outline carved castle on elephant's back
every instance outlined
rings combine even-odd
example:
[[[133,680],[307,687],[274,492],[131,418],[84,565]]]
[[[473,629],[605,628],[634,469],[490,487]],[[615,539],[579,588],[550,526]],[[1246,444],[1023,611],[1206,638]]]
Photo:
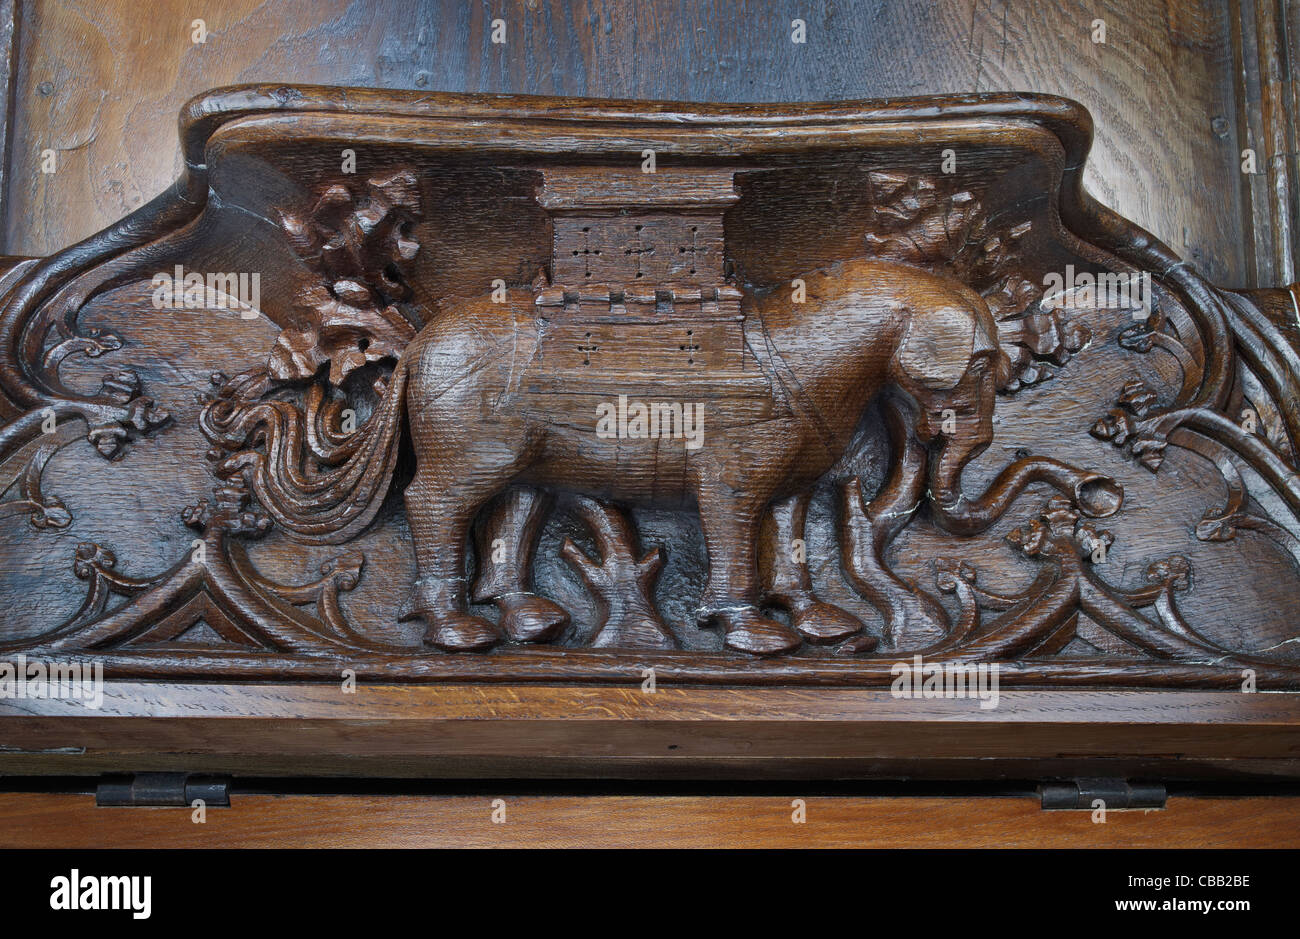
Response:
[[[536,311],[544,325],[536,361],[524,380],[525,407],[587,415],[598,402],[626,396],[706,404],[714,426],[732,426],[771,416],[772,400],[768,383],[745,344],[740,291],[725,273],[724,212],[738,200],[731,169],[664,169],[651,173],[605,167],[556,168],[546,168],[538,199],[551,218],[553,235],[550,285],[536,291]],[[671,388],[662,380],[672,375]]]

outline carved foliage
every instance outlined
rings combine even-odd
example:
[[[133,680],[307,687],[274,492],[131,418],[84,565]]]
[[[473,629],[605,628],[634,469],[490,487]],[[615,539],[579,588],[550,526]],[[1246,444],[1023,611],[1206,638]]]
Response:
[[[640,556],[633,527],[626,515],[614,507],[586,498],[577,500],[576,508],[596,537],[601,559],[593,562],[571,539],[566,539],[562,548],[563,557],[578,573],[596,600],[600,611],[591,642],[594,647],[674,649],[676,642],[656,611],[653,599],[653,586],[664,561],[661,549],[656,548]]]
[[[1044,289],[1025,276],[1022,250],[1033,224],[1026,220],[994,223],[976,194],[959,186],[951,177],[929,177],[897,172],[877,172],[868,175],[873,194],[873,230],[866,235],[867,251],[873,255],[892,258],[948,273],[981,293],[997,321],[998,339],[1011,364],[1008,372],[999,378],[999,390],[1009,393],[1054,377],[1050,365],[1063,366],[1091,340],[1087,329],[1069,318],[1069,302],[1043,308]]]
[[[396,358],[415,334],[416,325],[399,303],[412,295],[403,270],[420,249],[410,230],[421,214],[417,176],[410,170],[399,170],[389,175],[369,178],[359,193],[342,184],[328,185],[305,213],[284,212],[280,220],[290,243],[315,274],[300,290],[295,300],[296,320],[306,325],[281,331],[268,364],[271,376],[278,379],[309,378],[328,361],[330,382],[338,386],[355,367],[385,358]]]

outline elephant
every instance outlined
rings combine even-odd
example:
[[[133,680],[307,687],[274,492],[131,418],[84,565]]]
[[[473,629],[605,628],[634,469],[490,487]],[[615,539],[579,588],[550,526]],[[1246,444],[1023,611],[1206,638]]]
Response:
[[[416,472],[404,492],[418,575],[404,617],[425,621],[425,644],[449,651],[483,650],[508,637],[517,641],[549,640],[567,620],[567,612],[530,588],[530,569],[549,495],[562,491],[627,504],[666,504],[697,509],[709,564],[697,624],[721,627],[727,648],[760,656],[788,652],[804,642],[831,643],[857,634],[857,651],[866,648],[860,619],[813,596],[806,564],[791,561],[789,546],[802,536],[809,490],[847,453],[870,414],[883,414],[895,446],[892,474],[867,506],[856,479],[845,481],[841,540],[849,581],[885,615],[887,641],[914,620],[943,620],[932,604],[887,569],[883,551],[923,501],[937,525],[960,535],[982,531],[1003,514],[1028,484],[1041,481],[1060,491],[1086,516],[1109,516],[1121,507],[1124,492],[1113,479],[1047,458],[1019,458],[974,499],[962,492],[962,470],[992,442],[996,393],[1015,377],[992,313],[980,294],[954,278],[891,259],[844,260],[801,276],[802,288],[743,289],[739,305],[746,357],[770,408],[765,418],[713,422],[697,441],[605,439],[597,431],[597,417],[560,395],[554,408],[523,407],[528,376],[541,356],[549,324],[530,289],[442,302],[402,352],[371,416],[351,435],[329,426],[341,406],[312,385],[305,426],[282,401],[240,405],[266,389],[266,373],[234,379],[202,417],[205,433],[233,453],[215,469],[222,478],[241,475],[275,521],[304,543],[341,543],[360,533],[376,516],[395,475],[404,430],[416,455]],[[500,626],[471,613],[466,561],[470,531],[479,515],[476,600],[494,600],[502,611]],[[635,361],[641,380],[657,381],[668,396],[683,394],[680,368],[645,375],[646,361]],[[592,372],[559,375],[563,387],[585,388]],[[790,626],[762,612],[775,605],[790,612]],[[321,470],[302,463],[304,438]]]
[[[356,492],[333,507],[334,528],[354,530],[372,517],[391,479],[404,416],[416,457],[416,471],[404,494],[419,574],[406,615],[425,620],[425,643],[450,651],[485,649],[501,641],[503,629],[517,640],[546,636],[566,618],[563,609],[529,591],[526,571],[540,527],[535,517],[544,499],[523,498],[523,507],[496,509],[479,541],[481,555],[496,524],[517,533],[527,543],[511,545],[513,574],[495,577],[495,595],[506,597],[502,628],[469,612],[465,554],[473,520],[489,502],[513,487],[574,492],[638,505],[669,501],[697,508],[708,558],[708,577],[697,616],[698,624],[721,626],[728,648],[760,655],[791,651],[805,639],[832,641],[862,629],[855,616],[811,597],[805,573],[779,561],[760,564],[760,543],[801,535],[805,492],[843,456],[872,400],[883,393],[910,405],[910,432],[929,454],[930,501],[941,522],[958,531],[970,532],[990,524],[1030,481],[1045,481],[1070,497],[1086,515],[1116,512],[1123,494],[1112,479],[1049,460],[1026,461],[979,500],[966,500],[960,489],[961,468],[991,443],[996,390],[1011,377],[993,316],[980,294],[952,278],[896,261],[858,258],[802,275],[804,296],[787,289],[746,290],[741,301],[745,341],[779,406],[770,419],[709,430],[699,448],[679,454],[681,472],[662,473],[663,441],[606,441],[574,414],[550,415],[516,407],[520,376],[537,355],[545,325],[527,289],[443,305],[402,353],[379,407],[350,444],[343,475]],[[763,604],[774,602],[792,609],[791,627],[763,613]],[[676,376],[666,371],[655,378],[670,388]]]

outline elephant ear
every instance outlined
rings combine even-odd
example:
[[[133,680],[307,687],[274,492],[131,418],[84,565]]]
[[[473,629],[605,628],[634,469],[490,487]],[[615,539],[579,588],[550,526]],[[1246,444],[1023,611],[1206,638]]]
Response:
[[[977,317],[968,309],[958,306],[947,306],[910,318],[904,338],[896,354],[896,361],[908,379],[926,389],[935,391],[950,390],[958,384],[966,373],[977,350],[977,333],[982,333]]]

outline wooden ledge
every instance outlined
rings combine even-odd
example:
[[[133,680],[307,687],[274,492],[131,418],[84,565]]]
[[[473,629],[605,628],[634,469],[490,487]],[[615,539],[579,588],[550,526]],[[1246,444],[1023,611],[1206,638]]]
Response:
[[[504,799],[505,822],[494,824],[492,796],[235,796],[229,809],[208,809],[205,824],[193,824],[189,809],[95,808],[93,795],[0,794],[0,847],[91,848],[109,845],[127,848],[229,847],[366,847],[835,848],[1135,848],[1300,848],[1300,800],[1293,798],[1173,798],[1164,810],[1108,812],[1105,824],[1093,823],[1090,812],[1043,812],[1032,798],[807,797],[805,823],[794,824],[791,796],[523,796]]]
[[[360,685],[354,694],[325,684],[233,685],[109,682],[97,711],[73,700],[0,700],[0,773],[97,773],[111,770],[186,769],[191,771],[290,774],[601,776],[745,776],[760,769],[788,779],[858,776],[999,776],[1043,760],[1039,775],[1102,762],[1128,776],[1142,771],[1187,778],[1241,774],[1300,777],[1300,694],[1156,691],[1002,691],[996,708],[981,709],[976,699],[897,699],[880,689],[661,687],[652,695],[635,686]]]

